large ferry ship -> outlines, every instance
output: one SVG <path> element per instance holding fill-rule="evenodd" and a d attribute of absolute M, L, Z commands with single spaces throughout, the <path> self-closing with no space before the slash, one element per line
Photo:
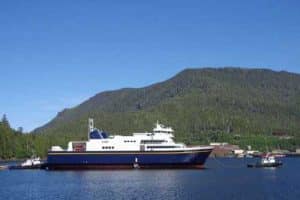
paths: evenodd
<path fill-rule="evenodd" d="M 119 135 L 109 136 L 106 132 L 101 131 L 94 127 L 93 119 L 89 119 L 89 128 L 88 141 L 70 141 L 66 150 L 58 146 L 53 146 L 48 152 L 46 168 L 50 170 L 61 169 L 97 169 L 142 168 L 203 168 L 205 161 L 213 149 L 213 146 L 197 146 L 189 147 L 182 143 L 175 143 L 174 140 L 173 130 L 171 127 L 167 127 L 157 122 L 153 132 L 135 133 L 131 136 L 123 136 Z"/>

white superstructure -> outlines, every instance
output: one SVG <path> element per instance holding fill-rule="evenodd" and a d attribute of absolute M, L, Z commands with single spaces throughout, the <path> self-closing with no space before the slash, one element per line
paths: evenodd
<path fill-rule="evenodd" d="M 115 151 L 161 151 L 198 150 L 210 148 L 209 146 L 205 146 L 189 147 L 182 143 L 175 143 L 173 139 L 174 135 L 173 136 L 174 131 L 171 127 L 167 127 L 157 122 L 152 132 L 134 133 L 130 136 L 120 136 L 122 135 L 109 136 L 105 133 L 100 131 L 94 127 L 92 119 L 89 119 L 89 141 L 72 141 L 68 143 L 68 148 L 65 150 L 58 146 L 53 146 L 50 151 Z"/>
<path fill-rule="evenodd" d="M 28 158 L 25 162 L 21 163 L 21 166 L 24 167 L 33 166 L 42 164 L 42 163 L 39 157 L 35 158 L 29 159 Z"/>
<path fill-rule="evenodd" d="M 275 157 L 269 154 L 265 155 L 267 156 L 262 157 L 261 162 L 261 164 L 272 164 L 276 163 L 276 161 Z"/>

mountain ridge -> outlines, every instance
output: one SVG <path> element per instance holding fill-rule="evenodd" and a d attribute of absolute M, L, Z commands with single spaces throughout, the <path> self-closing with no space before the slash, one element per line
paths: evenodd
<path fill-rule="evenodd" d="M 115 133 L 127 134 L 133 131 L 149 130 L 155 121 L 159 120 L 175 127 L 179 131 L 178 136 L 183 138 L 190 137 L 187 133 L 191 133 L 197 139 L 202 132 L 232 132 L 236 134 L 251 133 L 260 134 L 270 134 L 273 130 L 282 129 L 294 135 L 299 133 L 300 127 L 296 123 L 300 118 L 300 78 L 299 74 L 282 71 L 278 72 L 267 69 L 253 69 L 245 68 L 226 67 L 222 68 L 187 68 L 169 79 L 140 88 L 123 88 L 116 90 L 100 92 L 75 107 L 63 110 L 55 118 L 45 125 L 32 131 L 36 133 L 62 135 L 81 139 L 86 131 L 86 122 L 88 117 L 94 117 L 98 126 Z"/>

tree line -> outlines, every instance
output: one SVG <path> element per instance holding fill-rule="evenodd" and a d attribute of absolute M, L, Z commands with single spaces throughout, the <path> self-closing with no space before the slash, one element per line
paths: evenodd
<path fill-rule="evenodd" d="M 228 143 L 240 145 L 240 147 L 245 148 L 250 145 L 255 149 L 262 151 L 269 151 L 273 149 L 280 149 L 295 150 L 300 145 L 300 137 L 297 135 L 289 139 L 280 139 L 271 135 L 266 134 L 250 133 L 241 134 L 233 127 L 235 127 L 234 123 L 230 123 L 229 127 L 226 126 L 217 128 L 212 123 L 205 122 L 204 129 L 198 120 L 194 121 L 192 126 L 188 126 L 183 123 L 175 125 L 175 134 L 177 142 L 183 142 L 189 145 L 202 144 L 208 144 L 211 142 L 228 142 Z M 59 128 L 60 132 L 56 134 L 42 133 L 24 133 L 20 127 L 16 130 L 10 127 L 10 124 L 5 114 L 0 121 L 0 159 L 6 160 L 9 159 L 19 159 L 31 157 L 33 155 L 45 158 L 47 154 L 47 150 L 54 145 L 59 145 L 66 148 L 68 142 L 74 140 L 87 140 L 87 125 L 85 120 L 80 126 L 81 134 L 77 134 L 74 132 L 74 124 L 70 124 L 63 128 Z M 152 115 L 148 115 L 139 113 L 131 113 L 124 116 L 124 113 L 114 117 L 94 116 L 98 119 L 102 119 L 101 121 L 96 119 L 96 126 L 103 127 L 105 131 L 113 131 L 114 134 L 127 135 L 136 131 L 151 131 L 152 125 L 151 123 L 158 119 L 167 126 L 169 121 L 158 113 L 152 113 Z M 186 116 L 184 114 L 176 117 L 183 121 Z M 118 120 L 123 123 L 110 123 L 114 120 Z M 185 120 L 191 120 L 189 117 Z"/>

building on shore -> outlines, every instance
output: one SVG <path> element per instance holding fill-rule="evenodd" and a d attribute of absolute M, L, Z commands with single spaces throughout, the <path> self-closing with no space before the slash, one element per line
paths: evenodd
<path fill-rule="evenodd" d="M 210 146 L 214 146 L 214 150 L 212 151 L 211 156 L 216 157 L 227 157 L 232 156 L 234 155 L 234 151 L 240 149 L 238 145 L 234 145 L 226 143 L 210 143 Z"/>

